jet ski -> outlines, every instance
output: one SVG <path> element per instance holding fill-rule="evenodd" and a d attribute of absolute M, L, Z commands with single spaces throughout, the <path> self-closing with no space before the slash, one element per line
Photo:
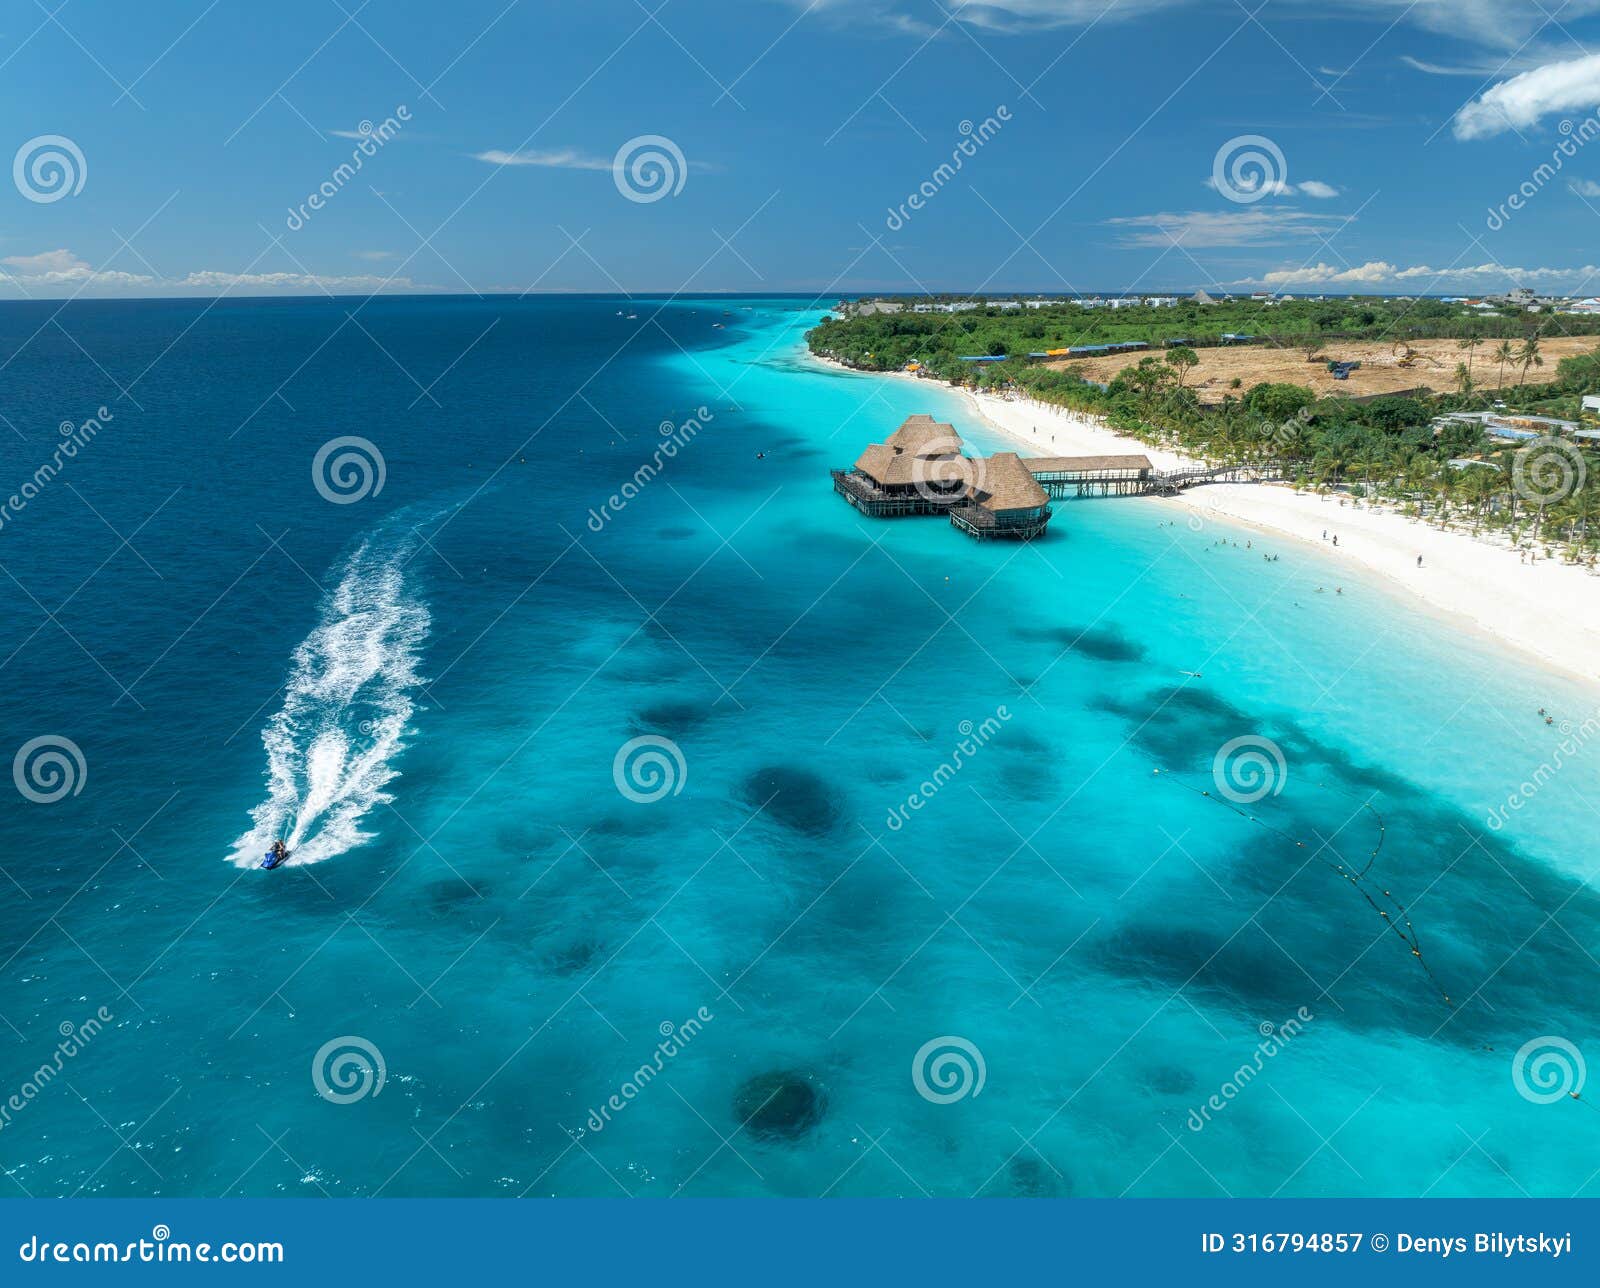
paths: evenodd
<path fill-rule="evenodd" d="M 282 864 L 289 856 L 289 851 L 285 848 L 276 848 L 266 851 L 259 865 L 259 869 L 270 870 Z"/>

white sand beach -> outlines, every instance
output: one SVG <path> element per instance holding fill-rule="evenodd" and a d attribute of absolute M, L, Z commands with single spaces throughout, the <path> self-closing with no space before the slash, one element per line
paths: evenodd
<path fill-rule="evenodd" d="M 1585 569 L 1544 559 L 1526 565 L 1519 552 L 1463 531 L 1444 531 L 1386 508 L 1356 504 L 1348 498 L 1297 492 L 1287 485 L 1220 484 L 1193 488 L 1175 499 L 1151 498 L 1141 503 L 1174 508 L 1315 544 L 1326 553 L 1380 574 L 1426 604 L 1562 670 L 1594 683 L 1600 676 L 1600 579 Z M 1194 463 L 1176 453 L 1154 449 L 1109 430 L 1095 419 L 1046 404 L 988 394 L 968 394 L 978 415 L 996 429 L 1027 446 L 1026 455 L 1144 453 L 1161 470 Z"/>

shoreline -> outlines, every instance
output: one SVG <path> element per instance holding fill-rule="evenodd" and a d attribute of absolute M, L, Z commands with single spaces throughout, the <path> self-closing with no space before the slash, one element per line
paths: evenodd
<path fill-rule="evenodd" d="M 1142 497 L 1145 503 L 1317 547 L 1329 556 L 1379 576 L 1387 586 L 1440 615 L 1449 627 L 1467 630 L 1594 687 L 1600 687 L 1600 582 L 1583 567 L 1543 559 L 1532 565 L 1522 563 L 1516 550 L 1459 530 L 1443 530 L 1395 511 L 1336 494 L 1322 495 L 1280 484 L 1207 484 L 1171 497 Z M 1037 401 L 941 386 L 965 399 L 973 414 L 993 431 L 1038 455 L 1144 454 L 1161 470 L 1203 463 L 1118 433 L 1093 417 Z M 807 351 L 809 357 L 835 370 L 853 370 Z M 920 379 L 906 373 L 852 372 L 861 375 Z"/>
<path fill-rule="evenodd" d="M 1600 686 L 1600 583 L 1585 568 L 1548 559 L 1525 565 L 1515 549 L 1460 531 L 1447 531 L 1383 506 L 1360 503 L 1345 495 L 1298 491 L 1284 484 L 1207 484 L 1168 498 L 1144 498 L 1155 505 L 1300 541 L 1383 578 L 1386 583 L 1463 626 L 1593 686 Z M 1144 453 L 1162 470 L 1199 462 L 1119 434 L 1090 417 L 1050 405 L 987 394 L 965 392 L 976 415 L 997 432 L 1043 454 Z"/>

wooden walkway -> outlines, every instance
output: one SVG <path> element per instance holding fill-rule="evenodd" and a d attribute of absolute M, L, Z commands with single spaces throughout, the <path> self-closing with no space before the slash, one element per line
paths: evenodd
<path fill-rule="evenodd" d="M 1287 481 L 1293 478 L 1297 465 L 1293 462 L 1271 462 L 1258 464 L 1211 467 L 1197 467 L 1153 474 L 1151 491 L 1163 495 L 1174 495 L 1187 488 L 1212 483 L 1258 483 Z"/>
<path fill-rule="evenodd" d="M 1287 461 L 1210 467 L 1202 466 L 1170 471 L 1156 470 L 1144 455 L 1033 458 L 1023 461 L 1052 499 L 1066 499 L 1095 496 L 1172 495 L 1191 487 L 1212 483 L 1259 483 L 1292 479 L 1297 463 Z"/>

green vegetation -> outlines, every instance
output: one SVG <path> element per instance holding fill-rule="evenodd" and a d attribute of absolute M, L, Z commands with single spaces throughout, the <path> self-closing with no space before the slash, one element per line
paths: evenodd
<path fill-rule="evenodd" d="M 901 313 L 827 319 L 809 334 L 812 350 L 865 370 L 898 370 L 914 359 L 942 378 L 963 379 L 969 374 L 961 356 L 1017 354 L 1081 345 L 1143 340 L 1155 350 L 1174 338 L 1215 345 L 1225 333 L 1256 335 L 1283 347 L 1301 349 L 1310 358 L 1336 340 L 1398 341 L 1446 338 L 1461 339 L 1476 378 L 1479 363 L 1500 361 L 1498 345 L 1509 342 L 1513 354 L 1504 364 L 1514 378 L 1521 370 L 1523 343 L 1531 334 L 1600 335 L 1600 318 L 1507 312 L 1500 316 L 1481 314 L 1438 300 L 1387 300 L 1369 296 L 1330 300 L 1292 300 L 1269 306 L 1246 299 L 1204 305 L 1186 300 L 1171 308 L 1086 309 L 1073 305 L 1004 311 L 990 308 L 955 314 L 910 312 L 910 299 Z"/>
<path fill-rule="evenodd" d="M 1489 410 L 1503 397 L 1520 412 L 1578 420 L 1581 396 L 1600 390 L 1600 355 L 1565 358 L 1549 374 L 1539 344 L 1541 334 L 1600 334 L 1600 319 L 1544 315 L 1484 317 L 1438 301 L 1355 300 L 1297 301 L 1266 308 L 1248 301 L 1161 309 L 981 311 L 955 315 L 907 313 L 828 319 L 807 334 L 812 351 L 866 370 L 895 371 L 916 360 L 933 376 L 978 389 L 1005 391 L 1101 417 L 1114 429 L 1145 442 L 1222 464 L 1269 460 L 1294 462 L 1302 486 L 1343 488 L 1446 526 L 1502 531 L 1516 544 L 1540 543 L 1548 553 L 1594 565 L 1600 546 L 1600 455 L 1570 439 L 1533 448 L 1495 443 L 1476 422 L 1434 425 L 1435 418 L 1452 411 Z M 1186 345 L 1140 355 L 1108 387 L 1016 357 L 993 363 L 962 363 L 962 354 L 1017 354 L 1077 344 L 1182 338 L 1205 344 L 1225 332 L 1248 332 L 1319 354 L 1322 339 L 1458 338 L 1464 359 L 1457 367 L 1454 393 L 1372 399 L 1321 398 L 1300 385 L 1266 383 L 1228 393 L 1220 405 L 1203 406 L 1186 381 L 1195 354 Z"/>

